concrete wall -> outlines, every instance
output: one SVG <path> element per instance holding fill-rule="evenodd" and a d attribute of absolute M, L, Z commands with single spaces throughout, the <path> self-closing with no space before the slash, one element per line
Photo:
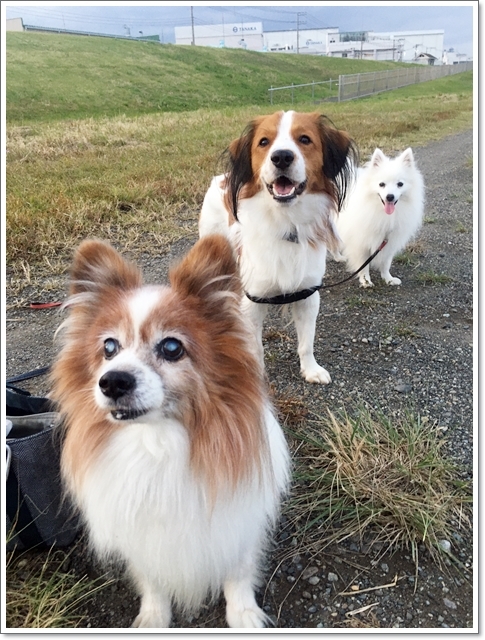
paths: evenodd
<path fill-rule="evenodd" d="M 10 19 L 6 19 L 6 31 L 24 31 L 24 28 L 22 18 L 14 18 Z"/>

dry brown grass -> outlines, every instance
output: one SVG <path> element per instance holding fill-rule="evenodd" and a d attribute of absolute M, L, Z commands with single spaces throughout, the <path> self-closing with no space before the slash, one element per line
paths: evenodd
<path fill-rule="evenodd" d="M 303 428 L 288 430 L 298 448 L 294 494 L 289 506 L 289 511 L 297 529 L 305 537 L 307 549 L 320 550 L 333 542 L 341 542 L 348 537 L 371 532 L 375 542 L 383 543 L 389 549 L 407 548 L 411 550 L 414 561 L 418 563 L 418 546 L 423 544 L 439 563 L 443 555 L 441 540 L 449 540 L 453 532 L 462 527 L 470 527 L 468 504 L 472 502 L 471 486 L 460 479 L 460 470 L 448 460 L 443 451 L 445 441 L 439 426 L 410 413 L 395 421 L 389 419 L 381 413 L 373 415 L 365 408 L 359 408 L 355 417 L 344 414 L 337 416 L 329 412 L 328 416 L 320 416 L 307 422 Z"/>
<path fill-rule="evenodd" d="M 75 246 L 84 238 L 96 236 L 105 238 L 124 248 L 157 253 L 178 238 L 197 235 L 197 219 L 204 194 L 215 171 L 220 154 L 233 138 L 237 137 L 250 119 L 274 109 L 268 105 L 216 111 L 203 110 L 192 112 L 92 119 L 7 127 L 7 259 L 15 279 L 22 276 L 22 263 L 37 267 L 46 258 L 68 260 Z M 407 97 L 404 90 L 389 95 L 337 105 L 329 103 L 323 109 L 337 127 L 348 130 L 356 141 L 364 160 L 378 145 L 390 154 L 407 146 L 420 145 L 471 126 L 472 104 L 471 92 L 436 94 L 431 83 L 423 83 L 420 95 Z"/>
<path fill-rule="evenodd" d="M 64 568 L 66 561 L 72 551 L 51 550 L 46 557 L 33 555 L 28 552 L 18 554 L 10 553 L 7 558 L 6 579 L 6 625 L 8 629 L 70 628 L 82 625 L 82 617 L 79 613 L 79 607 L 97 592 L 114 583 L 114 580 L 101 579 L 94 581 L 85 576 L 81 578 L 76 577 L 73 572 Z"/>

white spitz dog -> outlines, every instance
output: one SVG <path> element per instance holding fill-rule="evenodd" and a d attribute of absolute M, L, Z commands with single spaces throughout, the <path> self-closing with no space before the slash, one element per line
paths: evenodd
<path fill-rule="evenodd" d="M 377 255 L 359 274 L 360 286 L 365 287 L 373 287 L 370 276 L 370 267 L 380 270 L 381 277 L 388 285 L 401 285 L 401 280 L 390 273 L 391 263 L 396 254 L 404 248 L 421 227 L 424 208 L 424 184 L 422 175 L 416 165 L 412 149 L 408 148 L 395 158 L 389 158 L 377 147 L 369 162 L 363 167 L 358 169 L 354 186 L 337 218 L 337 227 L 342 243 L 340 255 L 335 256 L 337 260 L 346 260 L 349 271 L 355 271 L 377 250 L 383 241 L 387 239 L 387 244 Z"/>

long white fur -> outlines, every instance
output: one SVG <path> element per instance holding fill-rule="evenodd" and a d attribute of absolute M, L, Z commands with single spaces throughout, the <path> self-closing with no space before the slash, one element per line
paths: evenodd
<path fill-rule="evenodd" d="M 261 479 L 256 475 L 245 485 L 238 488 L 235 494 L 218 495 L 214 504 L 189 469 L 189 443 L 186 429 L 176 420 L 165 419 L 162 425 L 152 420 L 124 426 L 113 435 L 99 460 L 89 470 L 82 488 L 81 506 L 88 523 L 97 523 L 89 529 L 92 541 L 99 555 L 130 559 L 128 569 L 143 592 L 141 610 L 134 626 L 164 629 L 170 625 L 170 605 L 172 598 L 187 612 L 200 606 L 209 591 L 216 596 L 222 583 L 227 601 L 227 618 L 232 627 L 264 626 L 265 616 L 256 604 L 253 591 L 258 579 L 259 559 L 267 544 L 267 533 L 278 513 L 280 496 L 288 481 L 288 452 L 281 429 L 267 405 L 264 418 L 272 458 Z"/>
<path fill-rule="evenodd" d="M 337 227 L 342 243 L 342 259 L 346 260 L 349 272 L 358 269 L 386 238 L 388 244 L 359 275 L 361 287 L 371 287 L 370 268 L 378 269 L 383 280 L 390 285 L 401 285 L 401 280 L 390 273 L 391 263 L 396 254 L 402 250 L 416 234 L 421 226 L 424 212 L 424 183 L 422 175 L 416 165 L 412 149 L 408 148 L 395 158 L 389 158 L 379 149 L 375 150 L 369 163 L 358 170 L 356 182 L 337 220 Z M 387 193 L 393 193 L 398 200 L 393 214 L 385 214 L 381 198 L 385 200 Z"/>

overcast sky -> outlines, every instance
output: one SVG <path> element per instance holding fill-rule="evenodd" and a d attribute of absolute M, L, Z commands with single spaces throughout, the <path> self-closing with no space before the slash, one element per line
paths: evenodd
<path fill-rule="evenodd" d="M 376 3 L 356 2 L 317 2 L 301 4 L 296 2 L 260 2 L 252 4 L 236 2 L 227 4 L 198 2 L 37 2 L 1 2 L 7 18 L 22 17 L 25 24 L 120 35 L 159 35 L 164 42 L 174 42 L 174 27 L 191 25 L 191 5 L 195 25 L 205 25 L 225 23 L 262 22 L 265 31 L 296 29 L 298 19 L 301 29 L 312 28 L 338 27 L 340 31 L 394 31 L 436 29 L 444 30 L 444 47 L 470 56 L 477 52 L 473 50 L 474 20 L 473 6 L 478 6 L 478 1 L 463 0 L 459 2 L 380 2 Z"/>

